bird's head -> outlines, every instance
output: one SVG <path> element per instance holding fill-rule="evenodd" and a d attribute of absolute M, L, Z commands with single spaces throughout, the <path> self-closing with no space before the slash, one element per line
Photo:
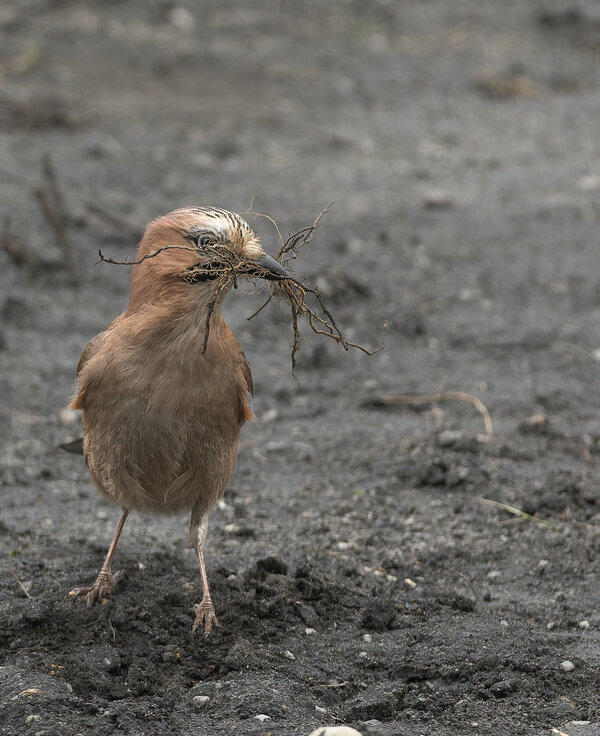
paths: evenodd
<path fill-rule="evenodd" d="M 209 295 L 214 294 L 217 283 L 223 296 L 239 277 L 260 278 L 277 281 L 288 276 L 284 268 L 263 250 L 258 238 L 245 220 L 237 214 L 221 209 L 209 207 L 190 207 L 174 211 L 149 223 L 138 247 L 137 264 L 132 270 L 130 307 L 140 302 L 157 301 L 176 294 L 197 303 L 205 302 Z"/>

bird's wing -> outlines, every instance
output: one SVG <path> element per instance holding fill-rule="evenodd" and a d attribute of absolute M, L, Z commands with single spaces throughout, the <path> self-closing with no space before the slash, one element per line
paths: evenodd
<path fill-rule="evenodd" d="M 121 324 L 124 315 L 122 314 L 110 322 L 104 330 L 97 335 L 88 342 L 81 355 L 77 368 L 77 378 L 86 364 L 94 355 L 96 355 L 110 331 L 114 329 L 120 322 Z"/>
<path fill-rule="evenodd" d="M 107 330 L 104 330 L 88 342 L 82 353 L 77 366 L 77 377 L 79 376 L 86 363 L 97 353 L 107 334 Z"/>
<path fill-rule="evenodd" d="M 75 396 L 69 405 L 69 408 L 77 410 L 82 408 L 85 390 L 82 390 L 81 378 L 81 374 L 86 365 L 100 350 L 109 333 L 122 319 L 123 315 L 121 315 L 114 320 L 101 332 L 88 342 L 82 353 L 78 363 L 76 377 L 77 384 Z"/>
<path fill-rule="evenodd" d="M 105 330 L 93 338 L 85 347 L 78 363 L 76 377 L 76 393 L 69 405 L 69 409 L 76 410 L 82 409 L 85 392 L 80 381 L 80 375 L 85 366 L 92 357 L 97 353 L 105 339 L 108 330 Z"/>
<path fill-rule="evenodd" d="M 253 396 L 253 379 L 250 365 L 248 360 L 246 356 L 240 348 L 240 354 L 242 370 L 243 375 L 247 385 L 248 391 L 251 397 Z"/>

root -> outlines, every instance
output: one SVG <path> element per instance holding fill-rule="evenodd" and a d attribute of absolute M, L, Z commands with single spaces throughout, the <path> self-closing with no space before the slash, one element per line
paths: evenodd
<path fill-rule="evenodd" d="M 296 357 L 300 348 L 299 318 L 304 318 L 314 333 L 330 338 L 341 344 L 344 349 L 355 348 L 371 356 L 384 348 L 387 323 L 383 324 L 381 344 L 373 349 L 347 340 L 317 289 L 304 284 L 292 275 L 277 277 L 266 271 L 262 272 L 250 261 L 241 258 L 240 254 L 222 244 L 203 247 L 176 244 L 163 246 L 152 253 L 146 254 L 134 261 L 120 261 L 107 257 L 99 250 L 99 261 L 111 264 L 133 266 L 158 256 L 166 250 L 179 249 L 196 253 L 203 259 L 179 275 L 183 280 L 193 283 L 201 281 L 218 279 L 214 296 L 209 303 L 205 329 L 204 352 L 207 346 L 211 317 L 220 294 L 230 283 L 237 288 L 239 278 L 243 276 L 254 278 L 268 277 L 273 284 L 269 299 L 247 319 L 252 320 L 271 302 L 277 299 L 289 302 L 291 311 L 293 339 L 290 358 L 293 374 L 296 366 Z M 304 227 L 292 234 L 284 243 L 278 223 L 268 215 L 250 211 L 242 214 L 266 218 L 272 223 L 277 232 L 280 248 L 276 258 L 286 267 L 290 261 L 296 259 L 303 247 L 310 243 L 321 220 L 331 207 L 333 202 L 320 212 L 311 225 Z M 306 301 L 308 297 L 315 303 L 314 307 Z"/>
<path fill-rule="evenodd" d="M 486 435 L 490 441 L 493 437 L 493 427 L 491 417 L 487 408 L 481 400 L 477 397 L 467 393 L 455 391 L 447 391 L 429 395 L 385 395 L 378 398 L 378 402 L 382 404 L 430 404 L 437 403 L 441 401 L 454 400 L 466 402 L 474 406 L 482 416 L 484 423 Z"/>

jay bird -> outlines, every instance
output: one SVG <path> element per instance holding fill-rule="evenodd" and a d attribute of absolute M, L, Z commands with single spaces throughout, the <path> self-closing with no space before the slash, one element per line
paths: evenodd
<path fill-rule="evenodd" d="M 68 594 L 75 599 L 85 595 L 88 607 L 102 600 L 122 577 L 122 572 L 111 573 L 111 561 L 129 510 L 168 514 L 191 510 L 190 541 L 196 550 L 203 591 L 202 601 L 194 606 L 193 630 L 201 626 L 207 636 L 218 622 L 210 593 L 203 554 L 210 508 L 222 497 L 235 467 L 239 433 L 244 422 L 253 420 L 251 371 L 247 358 L 222 315 L 222 302 L 239 275 L 279 281 L 288 276 L 284 268 L 264 251 L 252 229 L 239 215 L 217 208 L 191 207 L 177 210 L 148 223 L 132 269 L 129 307 L 86 345 L 77 368 L 77 392 L 69 407 L 82 410 L 83 438 L 80 447 L 90 474 L 99 492 L 121 506 L 122 513 L 105 560 L 92 587 L 76 587 Z"/>

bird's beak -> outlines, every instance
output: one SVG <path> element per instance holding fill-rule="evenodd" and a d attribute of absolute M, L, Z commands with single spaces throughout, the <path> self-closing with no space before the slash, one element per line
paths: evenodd
<path fill-rule="evenodd" d="M 252 262 L 250 273 L 252 274 L 268 280 L 280 280 L 287 277 L 290 275 L 275 259 L 268 255 L 265 255 Z"/>

